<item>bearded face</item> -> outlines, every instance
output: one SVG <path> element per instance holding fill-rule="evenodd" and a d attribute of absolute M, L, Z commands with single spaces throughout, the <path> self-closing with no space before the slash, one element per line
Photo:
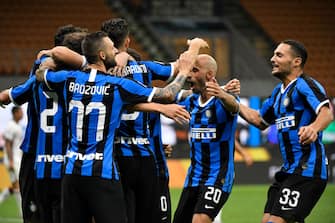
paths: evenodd
<path fill-rule="evenodd" d="M 271 58 L 272 70 L 272 74 L 276 77 L 280 79 L 282 79 L 292 72 L 293 66 L 294 66 L 293 61 L 295 58 L 293 55 L 289 45 L 285 44 L 281 43 L 283 44 L 279 44 L 277 48 L 275 49 L 273 57 Z"/>

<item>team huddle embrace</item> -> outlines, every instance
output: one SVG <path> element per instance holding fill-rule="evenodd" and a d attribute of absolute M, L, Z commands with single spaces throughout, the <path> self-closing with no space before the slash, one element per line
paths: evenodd
<path fill-rule="evenodd" d="M 278 139 L 284 162 L 268 192 L 268 196 L 264 211 L 262 223 L 279 223 L 304 222 L 325 189 L 327 182 L 327 163 L 322 138 L 322 131 L 333 119 L 329 101 L 322 86 L 302 71 L 307 58 L 307 52 L 302 44 L 293 40 L 282 41 L 277 47 L 271 60 L 273 73 L 281 82 L 264 102 L 259 112 L 239 103 L 240 82 L 234 79 L 221 86 L 216 79 L 218 67 L 215 59 L 207 54 L 199 54 L 200 49 L 209 47 L 206 41 L 200 38 L 191 39 L 184 45 L 189 47 L 174 62 L 166 63 L 141 60 L 141 55 L 130 48 L 128 24 L 124 19 L 116 18 L 102 22 L 101 31 L 89 33 L 84 29 L 72 26 L 60 27 L 55 36 L 55 48 L 39 52 L 27 81 L 0 93 L 1 104 L 7 104 L 11 101 L 19 105 L 28 102 L 28 129 L 21 147 L 23 154 L 19 179 L 24 222 L 67 223 L 127 223 L 168 223 L 172 222 L 169 186 L 169 174 L 165 156 L 170 146 L 163 144 L 159 112 L 181 124 L 189 124 L 190 164 L 178 205 L 173 217 L 173 223 L 211 223 L 229 198 L 234 182 L 235 131 L 238 115 L 262 130 L 275 123 L 278 127 Z M 37 205 L 37 211 L 31 210 L 31 201 Z M 163 81 L 164 85 L 157 86 L 154 81 Z M 191 89 L 183 89 L 185 83 L 189 84 Z"/>

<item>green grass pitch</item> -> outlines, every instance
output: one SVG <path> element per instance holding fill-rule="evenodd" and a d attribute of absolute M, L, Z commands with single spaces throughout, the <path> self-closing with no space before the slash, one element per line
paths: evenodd
<path fill-rule="evenodd" d="M 222 214 L 222 219 L 223 223 L 257 223 L 261 220 L 264 203 L 265 202 L 267 189 L 269 185 L 235 185 L 231 195 L 224 206 Z M 315 208 L 306 220 L 306 223 L 335 223 L 335 184 L 328 184 L 326 190 Z M 21 223 L 18 213 L 17 206 L 13 197 L 11 197 L 0 205 L 0 223 Z M 171 189 L 172 208 L 174 213 L 180 195 L 181 189 Z"/>
<path fill-rule="evenodd" d="M 222 212 L 221 218 L 223 223 L 256 223 L 260 222 L 263 214 L 263 210 L 266 199 L 266 195 L 267 191 L 269 185 L 235 185 L 231 194 L 228 200 L 224 206 Z M 326 190 L 315 207 L 312 212 L 308 217 L 305 222 L 308 223 L 335 223 L 335 184 L 328 184 Z M 171 193 L 172 207 L 173 211 L 175 210 L 179 197 L 181 190 L 179 189 L 171 189 Z"/>

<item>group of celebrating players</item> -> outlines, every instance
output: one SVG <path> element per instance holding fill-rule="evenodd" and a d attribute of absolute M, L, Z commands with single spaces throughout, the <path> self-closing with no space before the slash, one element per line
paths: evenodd
<path fill-rule="evenodd" d="M 234 78 L 222 87 L 216 80 L 217 64 L 214 58 L 207 54 L 199 54 L 200 49 L 209 45 L 199 37 L 188 41 L 188 49 L 173 63 L 162 63 L 142 60 L 137 52 L 129 48 L 130 42 L 128 24 L 124 19 L 114 18 L 103 22 L 100 31 L 90 33 L 85 29 L 69 25 L 60 27 L 55 36 L 55 47 L 49 50 L 43 50 L 38 54 L 28 79 L 25 83 L 0 92 L 0 100 L 2 104 L 14 103 L 21 104 L 28 102 L 28 124 L 24 140 L 21 146 L 23 153 L 19 178 L 24 222 L 67 223 L 91 223 L 123 222 L 136 223 L 148 222 L 159 223 L 171 222 L 171 204 L 168 184 L 169 176 L 165 153 L 172 148 L 162 143 L 159 112 L 182 124 L 189 123 L 190 165 L 178 206 L 173 218 L 173 223 L 208 223 L 213 221 L 229 197 L 234 181 L 234 149 L 235 131 L 238 114 L 262 130 L 272 124 L 277 125 L 279 144 L 284 162 L 282 168 L 276 175 L 275 183 L 270 186 L 262 223 L 304 222 L 327 185 L 327 160 L 321 139 L 323 130 L 333 119 L 329 101 L 322 86 L 302 71 L 307 58 L 307 51 L 301 43 L 291 40 L 282 41 L 275 50 L 271 61 L 273 68 L 271 73 L 282 81 L 264 102 L 259 112 L 239 103 L 240 82 Z M 164 87 L 154 87 L 157 80 L 164 81 Z M 190 84 L 190 90 L 182 89 L 186 81 Z M 32 201 L 37 207 L 37 211 L 31 208 Z"/>

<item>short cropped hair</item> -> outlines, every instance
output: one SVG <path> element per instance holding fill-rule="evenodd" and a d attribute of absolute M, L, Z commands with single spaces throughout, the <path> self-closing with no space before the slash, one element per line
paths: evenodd
<path fill-rule="evenodd" d="M 90 34 L 86 35 L 82 43 L 82 48 L 83 54 L 86 58 L 89 64 L 93 64 L 97 62 L 99 59 L 99 57 L 98 52 L 102 50 L 104 46 L 103 43 L 103 39 L 107 37 L 108 37 L 106 33 L 101 31 L 97 31 L 99 32 L 94 32 Z"/>
<path fill-rule="evenodd" d="M 300 57 L 302 61 L 301 66 L 301 67 L 305 67 L 304 66 L 307 60 L 308 56 L 308 55 L 307 51 L 305 47 L 301 42 L 294 40 L 289 39 L 281 42 L 282 43 L 289 45 L 293 51 L 295 55 L 295 56 Z"/>

